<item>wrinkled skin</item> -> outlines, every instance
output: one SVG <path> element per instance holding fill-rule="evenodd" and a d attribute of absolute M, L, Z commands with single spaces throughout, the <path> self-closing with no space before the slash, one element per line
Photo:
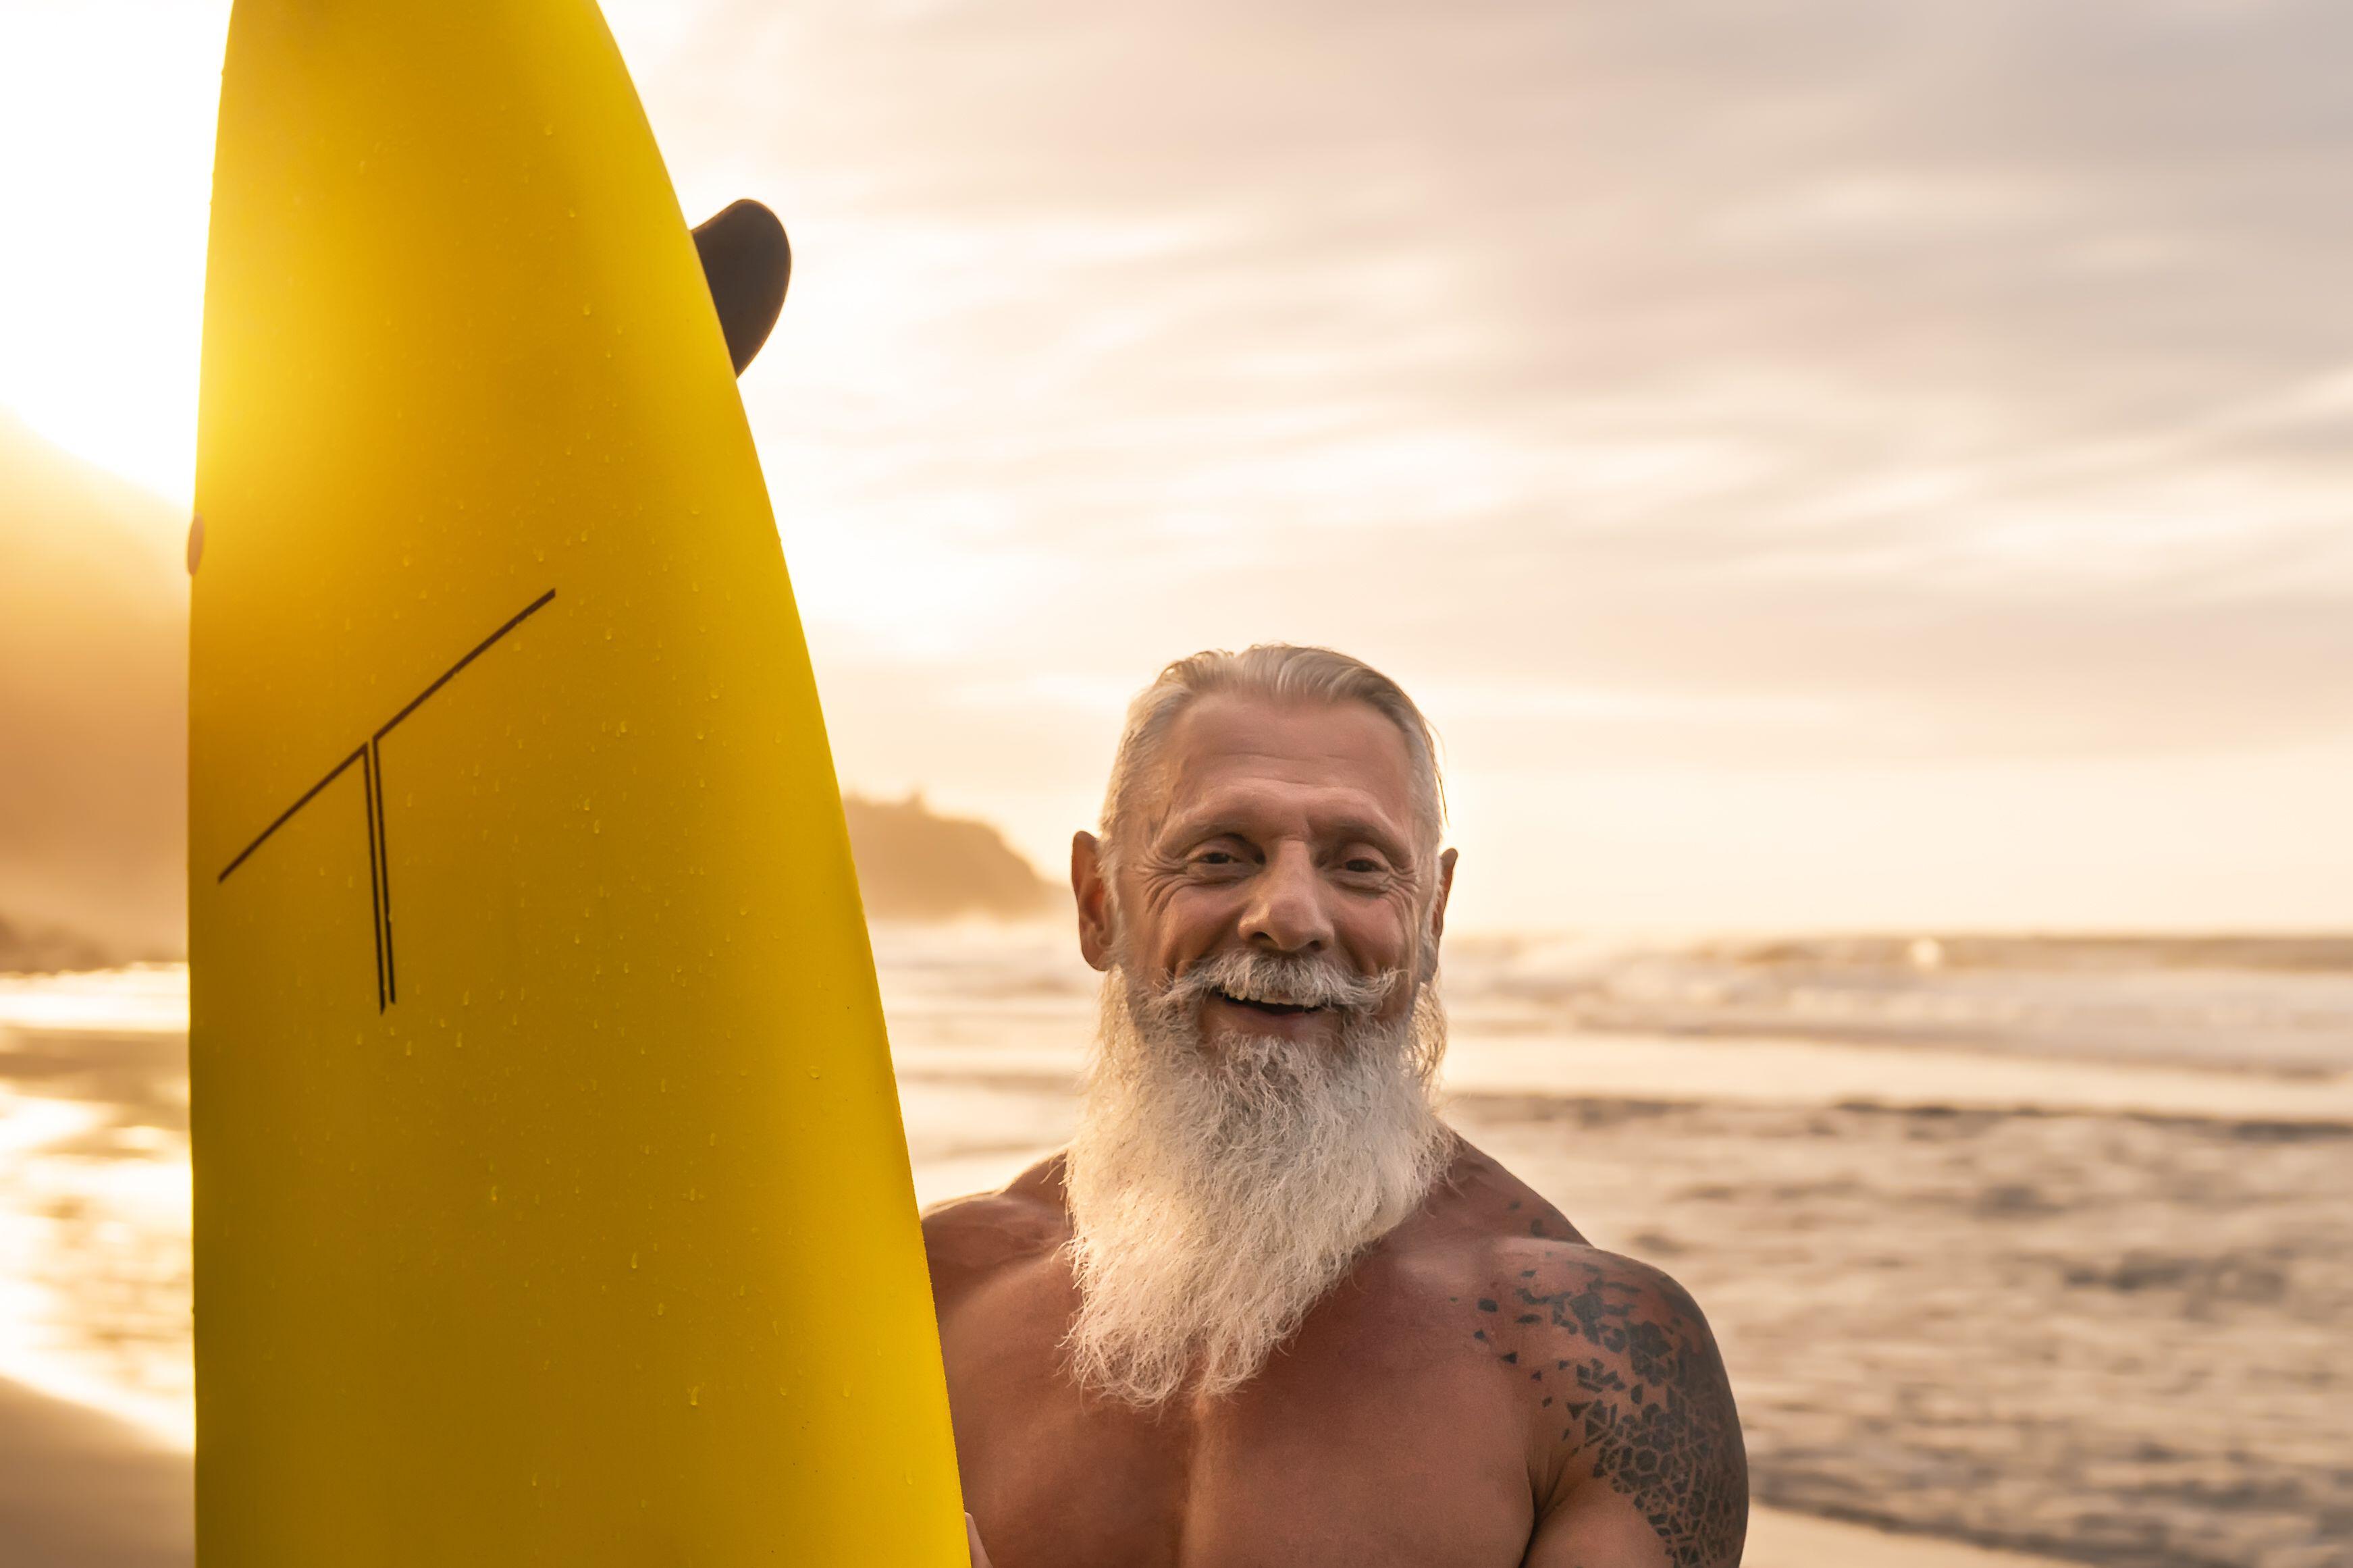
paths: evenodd
<path fill-rule="evenodd" d="M 1657 1269 L 1589 1247 L 1563 1215 L 1484 1154 L 1457 1140 L 1449 1170 L 1416 1215 L 1367 1250 L 1253 1382 L 1222 1401 L 1179 1396 L 1149 1412 L 1102 1401 L 1071 1384 L 1058 1348 L 1076 1310 L 1060 1155 L 997 1192 L 942 1205 L 924 1219 L 965 1495 L 976 1521 L 975 1560 L 1003 1568 L 1735 1568 L 1746 1525 L 1746 1485 L 1737 1420 L 1713 1338 L 1691 1298 Z M 1362 704 L 1294 706 L 1219 695 L 1198 700 L 1171 731 L 1146 810 L 1107 875 L 1101 846 L 1082 833 L 1072 847 L 1082 952 L 1100 969 L 1123 952 L 1137 983 L 1150 986 L 1232 946 L 1332 953 L 1359 973 L 1434 974 L 1454 860 L 1416 842 L 1410 756 L 1388 719 Z M 1203 1008 L 1205 1049 L 1236 1030 L 1329 1050 L 1340 1040 L 1336 1016 L 1214 997 Z M 1395 1015 L 1412 1005 L 1403 985 L 1383 1004 Z"/>

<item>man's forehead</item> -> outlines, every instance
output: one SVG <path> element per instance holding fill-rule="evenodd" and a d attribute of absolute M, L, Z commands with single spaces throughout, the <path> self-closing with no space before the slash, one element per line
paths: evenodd
<path fill-rule="evenodd" d="M 1364 701 L 1287 701 L 1217 692 L 1192 703 L 1169 730 L 1158 762 L 1162 794 L 1155 815 L 1164 822 L 1271 792 L 1303 805 L 1376 816 L 1402 832 L 1413 816 L 1414 768 L 1404 735 L 1386 715 Z"/>

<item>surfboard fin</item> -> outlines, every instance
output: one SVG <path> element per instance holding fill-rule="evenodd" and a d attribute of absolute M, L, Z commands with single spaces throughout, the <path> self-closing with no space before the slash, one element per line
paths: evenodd
<path fill-rule="evenodd" d="M 730 205 L 691 231 L 735 372 L 740 376 L 765 343 L 781 310 L 790 279 L 791 251 L 786 232 L 776 214 L 757 201 L 744 198 Z"/>

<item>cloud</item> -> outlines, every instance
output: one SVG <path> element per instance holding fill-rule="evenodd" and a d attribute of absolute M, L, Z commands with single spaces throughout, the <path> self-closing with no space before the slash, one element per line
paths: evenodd
<path fill-rule="evenodd" d="M 823 660 L 841 668 L 888 654 L 1101 685 L 1201 642 L 1309 635 L 1369 647 L 1455 681 L 1618 692 L 1683 720 L 1676 751 L 1743 755 L 1787 743 L 1861 756 L 2204 749 L 2343 733 L 2353 722 L 2353 550 L 2346 545 L 2353 323 L 2334 302 L 2353 244 L 2340 185 L 2353 164 L 2353 111 L 2328 64 L 2353 43 L 2353 18 L 2325 5 L 1920 4 L 1084 6 L 1035 4 L 703 8 L 638 64 L 658 128 L 702 206 L 749 183 L 789 209 L 805 268 L 770 369 L 748 384 Z M 1722 719 L 1738 706 L 1851 715 L 1791 737 Z M 1557 723 L 1604 721 L 1556 700 Z"/>
<path fill-rule="evenodd" d="M 2287 845 L 2342 826 L 2282 782 L 2317 767 L 2338 795 L 2353 718 L 2353 320 L 2338 300 L 2353 261 L 2353 98 L 2340 88 L 2353 13 L 2327 0 L 1651 0 L 1644 4 L 995 0 L 616 0 L 608 9 L 691 218 L 750 193 L 784 213 L 797 247 L 794 299 L 744 387 L 848 780 L 1002 814 L 1044 858 L 1098 790 L 1122 696 L 1178 652 L 1283 637 L 1349 647 L 1407 679 L 1454 741 L 1464 799 L 1501 791 L 1528 824 L 1587 780 L 1611 814 L 1678 798 L 1771 816 L 1842 779 L 1841 821 L 1873 791 L 1918 788 L 1952 808 L 1896 815 L 1944 844 L 1986 773 L 2081 806 L 2140 777 L 2212 820 L 2236 812 Z M 188 465 L 208 90 L 226 5 L 25 8 L 11 122 L 49 151 L 1 181 L 28 225 L 0 391 L 56 437 L 175 495 Z M 1737 834 L 1682 867 L 1695 912 Z M 2326 874 L 2308 868 L 2277 907 L 2309 911 Z M 1543 855 L 1514 849 L 1514 874 L 1542 886 Z M 1630 898 L 1655 870 L 1637 856 L 1616 888 Z M 1997 843 L 2017 812 L 1972 829 Z"/>

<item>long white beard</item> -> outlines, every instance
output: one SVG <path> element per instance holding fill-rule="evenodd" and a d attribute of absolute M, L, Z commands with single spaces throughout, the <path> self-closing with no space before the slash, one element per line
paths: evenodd
<path fill-rule="evenodd" d="M 1415 1212 L 1448 1162 L 1451 1139 L 1433 1109 L 1433 1079 L 1444 1046 L 1445 1020 L 1431 986 L 1422 986 L 1408 1019 L 1380 1024 L 1365 1009 L 1348 1016 L 1337 1051 L 1263 1037 L 1223 1037 L 1208 1047 L 1199 1026 L 1202 973 L 1158 995 L 1136 995 L 1120 966 L 1104 977 L 1100 1030 L 1066 1172 L 1074 1237 L 1070 1250 L 1082 1303 L 1064 1346 L 1080 1384 L 1101 1394 L 1148 1408 L 1187 1386 L 1208 1398 L 1226 1395 L 1251 1379 L 1364 1250 Z M 1372 986 L 1326 963 L 1232 954 L 1217 978 L 1248 986 L 1254 960 L 1261 999 L 1322 998 L 1354 984 L 1376 1000 L 1399 975 Z"/>

